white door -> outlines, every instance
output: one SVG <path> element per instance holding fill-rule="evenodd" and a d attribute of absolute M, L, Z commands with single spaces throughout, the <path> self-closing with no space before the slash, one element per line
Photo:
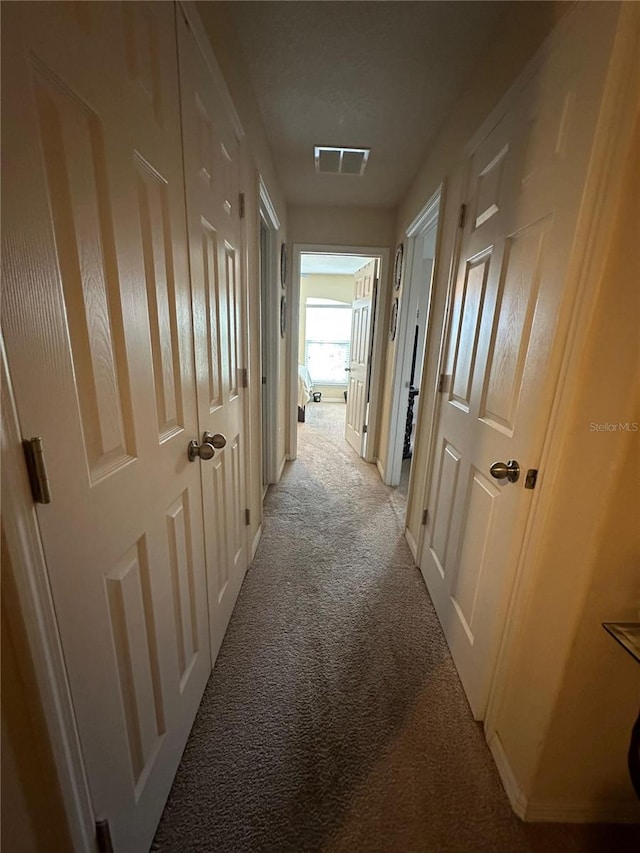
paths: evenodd
<path fill-rule="evenodd" d="M 222 97 L 193 35 L 179 11 L 177 16 L 187 212 L 194 320 L 199 423 L 201 435 L 206 431 L 215 438 L 216 454 L 202 469 L 209 612 L 212 659 L 217 655 L 247 567 L 246 525 L 245 521 L 246 493 L 244 462 L 246 455 L 243 408 L 242 367 L 244 316 L 240 262 L 239 173 L 239 145 Z"/>
<path fill-rule="evenodd" d="M 597 25 L 589 14 L 574 16 L 572 25 L 512 103 L 503 118 L 470 154 L 466 217 L 449 331 L 445 389 L 441 400 L 429 501 L 429 519 L 420 564 L 475 717 L 484 716 L 507 605 L 533 492 L 526 488 L 527 469 L 537 469 L 554 386 L 549 360 L 564 304 L 565 279 L 598 110 L 615 14 L 608 17 L 608 28 Z M 517 482 L 491 475 L 492 463 L 518 461 L 521 470 Z"/>
<path fill-rule="evenodd" d="M 368 404 L 370 373 L 372 316 L 375 294 L 378 260 L 374 259 L 355 273 L 354 298 L 352 305 L 352 327 L 350 349 L 345 429 L 345 439 L 360 456 L 364 457 L 366 444 L 366 423 Z"/>
<path fill-rule="evenodd" d="M 211 668 L 207 617 L 200 468 L 208 463 L 187 461 L 187 445 L 198 433 L 182 165 L 175 27 L 172 3 L 13 3 L 3 7 L 2 94 L 3 330 L 23 437 L 42 436 L 53 502 L 36 508 L 95 816 L 109 821 L 116 853 L 148 850 Z"/>

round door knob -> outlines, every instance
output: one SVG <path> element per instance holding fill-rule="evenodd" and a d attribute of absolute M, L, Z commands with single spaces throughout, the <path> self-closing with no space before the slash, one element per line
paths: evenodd
<path fill-rule="evenodd" d="M 203 442 L 210 444 L 216 449 L 221 449 L 225 447 L 227 442 L 226 437 L 220 433 L 212 434 L 206 430 L 203 435 Z"/>
<path fill-rule="evenodd" d="M 188 458 L 190 462 L 194 462 L 198 458 L 206 461 L 212 458 L 215 454 L 215 448 L 211 443 L 205 442 L 199 444 L 197 440 L 193 439 L 188 446 Z"/>
<path fill-rule="evenodd" d="M 514 460 L 510 460 L 506 463 L 500 461 L 493 463 L 490 467 L 490 472 L 491 476 L 498 480 L 502 479 L 506 479 L 510 482 L 515 483 L 519 479 L 520 471 L 520 467 L 518 462 Z"/>

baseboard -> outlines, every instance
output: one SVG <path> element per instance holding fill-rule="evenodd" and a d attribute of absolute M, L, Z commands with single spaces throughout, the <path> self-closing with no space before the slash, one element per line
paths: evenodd
<path fill-rule="evenodd" d="M 254 536 L 251 546 L 251 553 L 250 562 L 252 562 L 254 558 L 262 535 L 263 529 L 262 524 L 260 524 Z"/>
<path fill-rule="evenodd" d="M 517 816 L 526 822 L 573 823 L 610 823 L 633 824 L 640 823 L 640 803 L 636 801 L 604 800 L 596 802 L 572 802 L 564 800 L 529 800 L 519 786 L 498 735 L 494 733 L 489 740 L 488 744 L 496 765 L 505 791 L 512 807 Z"/>
<path fill-rule="evenodd" d="M 281 478 L 284 471 L 284 469 L 288 460 L 288 456 L 284 456 L 281 462 L 278 472 L 277 476 L 276 483 L 280 481 Z"/>
<path fill-rule="evenodd" d="M 500 740 L 497 734 L 493 733 L 488 741 L 488 745 L 496 765 L 505 791 L 515 814 L 523 820 L 525 820 L 528 807 L 528 802 L 527 798 L 520 788 Z"/>
<path fill-rule="evenodd" d="M 385 472 L 379 458 L 377 458 L 375 463 L 378 470 L 383 483 L 385 482 Z"/>
<path fill-rule="evenodd" d="M 578 802 L 531 800 L 527 808 L 525 818 L 526 822 L 595 823 L 640 824 L 640 803 L 631 801 Z"/>
<path fill-rule="evenodd" d="M 417 544 L 409 528 L 405 528 L 405 536 L 413 557 L 415 565 L 418 565 L 417 548 Z"/>

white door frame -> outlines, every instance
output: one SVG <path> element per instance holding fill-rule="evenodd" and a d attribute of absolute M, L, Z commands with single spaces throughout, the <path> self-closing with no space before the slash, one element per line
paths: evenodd
<path fill-rule="evenodd" d="M 292 460 L 297 459 L 297 408 L 298 386 L 298 347 L 299 327 L 301 254 L 306 253 L 322 253 L 339 254 L 367 258 L 378 258 L 380 262 L 376 291 L 373 303 L 373 340 L 370 370 L 369 414 L 365 461 L 372 463 L 376 461 L 376 444 L 380 418 L 380 400 L 382 392 L 383 370 L 383 352 L 385 336 L 381 314 L 384 315 L 386 284 L 389 273 L 389 249 L 380 247 L 366 247 L 349 245 L 319 244 L 296 244 L 292 248 L 292 272 L 290 284 L 289 335 L 289 365 L 287 410 L 288 414 L 287 459 Z"/>
<path fill-rule="evenodd" d="M 265 441 L 266 455 L 264 462 L 267 484 L 277 483 L 278 477 L 277 445 L 278 381 L 279 300 L 281 292 L 279 280 L 278 232 L 280 228 L 280 222 L 262 176 L 259 176 L 259 216 L 267 231 L 266 260 L 266 275 L 260 274 L 260 287 L 266 286 L 267 290 L 263 303 L 266 307 L 266 316 L 261 317 L 261 335 L 266 335 L 265 350 L 266 362 L 263 366 L 266 382 L 265 409 L 262 413 L 261 428 L 266 423 L 268 428 Z"/>
<path fill-rule="evenodd" d="M 2 399 L 1 406 L 2 451 L 1 456 L 2 480 L 2 522 L 12 567 L 3 566 L 3 571 L 11 571 L 17 593 L 29 649 L 35 672 L 38 690 L 74 851 L 90 853 L 95 850 L 95 821 L 101 817 L 93 813 L 69 683 L 36 513 L 26 472 L 20 428 L 4 346 L 4 340 L 0 338 Z"/>
<path fill-rule="evenodd" d="M 415 317 L 422 282 L 416 279 L 415 249 L 418 236 L 436 223 L 436 256 L 441 234 L 443 185 L 441 184 L 406 231 L 406 254 L 407 260 L 402 275 L 402 285 L 400 307 L 391 385 L 390 418 L 384 483 L 387 485 L 398 486 L 401 476 L 405 423 L 409 394 L 409 378 L 411 369 L 412 349 L 409 339 L 412 326 L 411 318 Z M 430 286 L 429 309 L 426 321 L 425 346 L 424 352 L 426 353 L 432 313 L 433 290 L 436 279 L 436 269 L 437 259 L 435 256 Z M 420 396 L 418 402 L 418 412 L 422 409 Z"/>

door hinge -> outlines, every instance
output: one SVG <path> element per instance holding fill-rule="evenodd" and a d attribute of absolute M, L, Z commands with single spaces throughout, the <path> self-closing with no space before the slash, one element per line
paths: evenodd
<path fill-rule="evenodd" d="M 364 426 L 363 424 L 362 432 L 363 434 L 367 434 L 368 430 L 368 426 L 365 424 Z"/>
<path fill-rule="evenodd" d="M 35 437 L 23 441 L 23 448 L 32 495 L 34 502 L 44 504 L 49 504 L 51 500 L 48 477 L 45 464 L 42 439 L 41 437 Z"/>
<path fill-rule="evenodd" d="M 537 469 L 528 469 L 526 474 L 524 488 L 527 489 L 534 489 L 536 485 L 537 481 L 538 471 Z"/>
<path fill-rule="evenodd" d="M 248 368 L 239 369 L 239 381 L 240 387 L 244 388 L 248 388 Z"/>
<path fill-rule="evenodd" d="M 423 510 L 421 525 L 426 526 L 428 522 L 428 509 Z"/>
<path fill-rule="evenodd" d="M 95 830 L 96 828 L 96 842 L 99 853 L 114 853 L 114 850 L 108 820 L 104 819 L 102 820 L 96 821 Z"/>
<path fill-rule="evenodd" d="M 267 383 L 267 378 L 266 376 L 262 376 L 262 385 L 266 385 Z"/>
<path fill-rule="evenodd" d="M 466 220 L 466 216 L 467 208 L 466 204 L 461 204 L 460 208 L 458 226 L 459 228 L 463 228 L 465 224 Z"/>
<path fill-rule="evenodd" d="M 239 193 L 239 216 L 242 220 L 245 216 L 245 193 Z"/>
<path fill-rule="evenodd" d="M 245 524 L 246 526 L 250 526 L 251 522 L 251 512 L 249 508 L 245 508 Z"/>
<path fill-rule="evenodd" d="M 440 375 L 438 382 L 438 387 L 437 389 L 439 393 L 442 393 L 448 391 L 449 385 L 449 376 L 444 373 Z"/>

